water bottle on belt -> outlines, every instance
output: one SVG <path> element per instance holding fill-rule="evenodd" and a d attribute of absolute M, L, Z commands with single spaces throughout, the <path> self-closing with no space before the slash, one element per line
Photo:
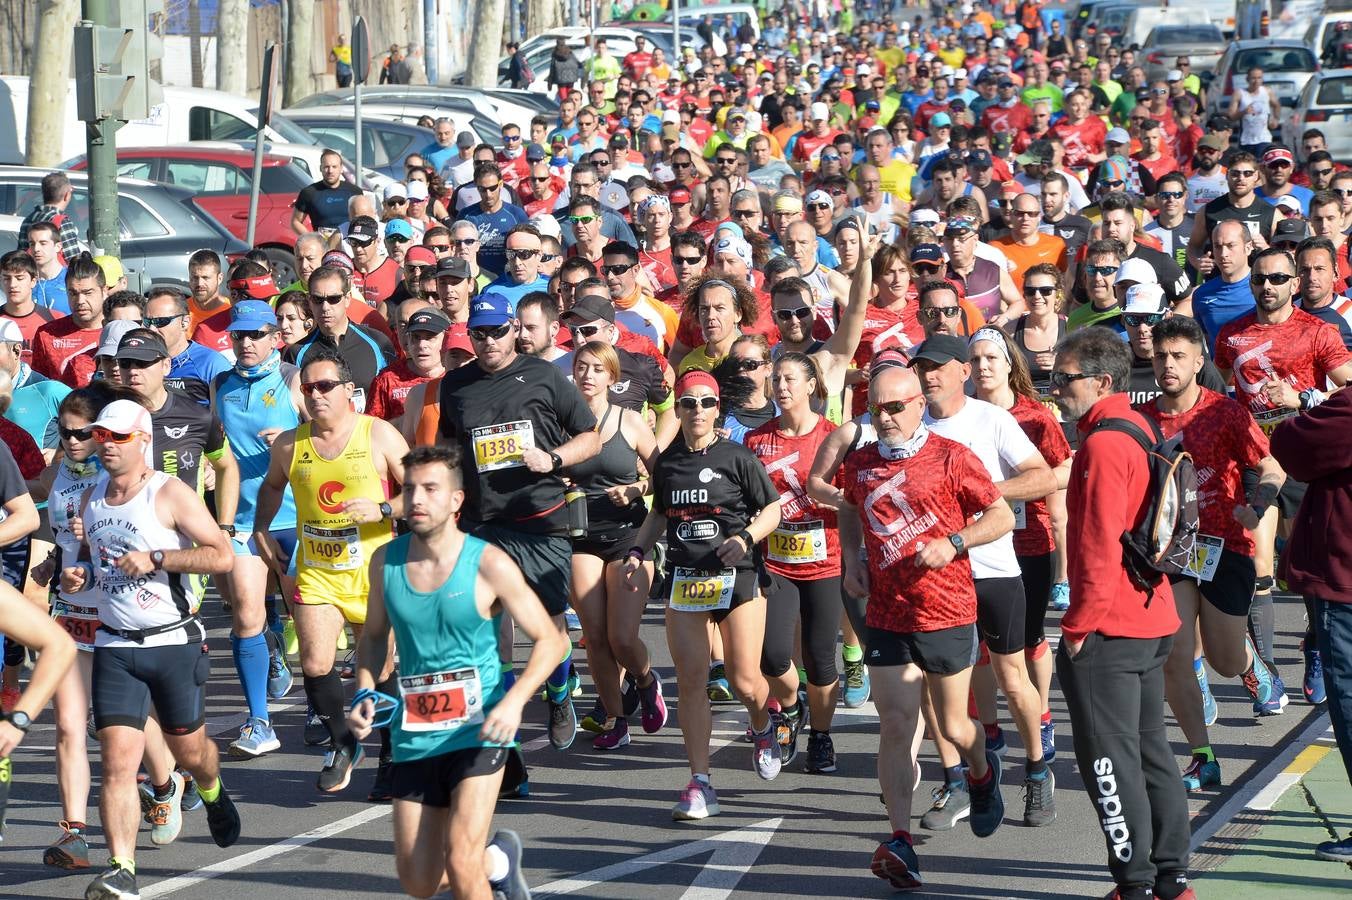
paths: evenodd
<path fill-rule="evenodd" d="M 587 498 L 584 490 L 574 484 L 569 484 L 565 490 L 565 501 L 567 510 L 568 528 L 568 534 L 570 538 L 584 537 L 588 532 L 588 521 Z"/>

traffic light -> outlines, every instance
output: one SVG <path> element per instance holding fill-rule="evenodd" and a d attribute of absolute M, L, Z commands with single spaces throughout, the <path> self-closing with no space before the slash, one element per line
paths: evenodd
<path fill-rule="evenodd" d="M 112 5 L 112 23 L 81 22 L 75 29 L 75 56 L 78 116 L 87 122 L 109 118 L 124 121 L 147 118 L 154 107 L 163 101 L 162 86 L 149 75 L 152 62 L 162 59 L 163 49 L 158 30 L 164 16 L 164 0 L 123 0 Z"/>

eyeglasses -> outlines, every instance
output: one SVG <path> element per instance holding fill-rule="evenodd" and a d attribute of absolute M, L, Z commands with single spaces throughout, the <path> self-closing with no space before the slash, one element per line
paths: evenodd
<path fill-rule="evenodd" d="M 1011 211 L 1014 216 L 1034 218 L 1041 216 L 1041 210 L 1023 210 L 1015 209 Z"/>
<path fill-rule="evenodd" d="M 1027 297 L 1039 296 L 1044 297 L 1049 297 L 1054 295 L 1057 288 L 1053 285 L 1038 286 L 1034 285 L 1026 285 L 1023 290 L 1024 295 Z"/>
<path fill-rule="evenodd" d="M 578 325 L 571 328 L 572 333 L 584 339 L 589 339 L 600 333 L 602 325 Z"/>
<path fill-rule="evenodd" d="M 1176 200 L 1183 199 L 1186 195 L 1186 193 L 1181 191 L 1158 191 L 1157 196 L 1164 200 Z"/>
<path fill-rule="evenodd" d="M 599 219 L 600 217 L 596 215 L 570 215 L 568 218 L 571 223 L 576 224 L 588 224 Z"/>
<path fill-rule="evenodd" d="M 537 249 L 526 248 L 520 249 L 509 249 L 505 250 L 505 258 L 509 260 L 529 260 L 534 258 L 541 252 Z"/>
<path fill-rule="evenodd" d="M 1088 378 L 1096 377 L 1105 373 L 1070 373 L 1054 371 L 1048 375 L 1050 386 L 1057 389 L 1064 389 L 1069 386 L 1072 382 Z"/>
<path fill-rule="evenodd" d="M 497 326 L 468 328 L 468 336 L 475 341 L 482 342 L 490 340 L 499 340 L 508 334 L 512 326 L 510 322 Z"/>
<path fill-rule="evenodd" d="M 540 262 L 544 263 L 551 262 L 559 258 L 560 254 L 540 252 Z"/>
<path fill-rule="evenodd" d="M 1159 324 L 1164 318 L 1164 313 L 1151 313 L 1147 314 L 1133 313 L 1124 313 L 1122 317 L 1125 324 L 1130 327 L 1139 327 L 1146 325 L 1153 327 Z"/>
<path fill-rule="evenodd" d="M 1286 273 L 1269 273 L 1267 274 L 1255 272 L 1251 276 L 1251 283 L 1261 286 L 1266 283 L 1270 283 L 1277 286 L 1284 285 L 1296 277 L 1295 275 Z"/>
<path fill-rule="evenodd" d="M 514 135 L 502 135 L 503 140 L 508 143 L 520 142 L 521 136 L 518 134 Z"/>
<path fill-rule="evenodd" d="M 456 247 L 468 247 L 476 245 L 480 240 L 476 237 L 473 238 L 455 239 L 451 243 Z M 451 245 L 442 245 L 440 248 L 434 247 L 434 249 L 449 250 Z"/>
<path fill-rule="evenodd" d="M 395 197 L 391 198 L 386 198 L 384 201 L 385 205 L 403 205 L 407 203 L 407 198 L 399 197 Z"/>
<path fill-rule="evenodd" d="M 1258 175 L 1257 170 L 1253 169 L 1231 169 L 1228 173 L 1229 177 L 1248 178 Z"/>
<path fill-rule="evenodd" d="M 135 437 L 136 432 L 125 433 L 119 432 L 115 432 L 105 428 L 91 428 L 92 437 L 98 442 L 101 443 L 124 444 L 129 442 Z"/>
<path fill-rule="evenodd" d="M 677 403 L 682 410 L 687 411 L 693 411 L 700 408 L 707 409 L 712 409 L 718 406 L 719 402 L 719 398 L 712 396 L 706 396 L 700 397 L 686 396 L 678 399 Z"/>
<path fill-rule="evenodd" d="M 752 372 L 769 365 L 769 360 L 744 358 L 738 361 L 736 367 L 739 372 Z"/>
<path fill-rule="evenodd" d="M 812 309 L 806 306 L 803 306 L 791 309 L 779 309 L 775 310 L 775 315 L 779 320 L 787 322 L 793 319 L 806 319 L 810 317 L 812 313 Z"/>
<path fill-rule="evenodd" d="M 1155 96 L 1163 96 L 1167 95 L 1168 91 L 1167 89 L 1153 89 L 1149 92 Z"/>
<path fill-rule="evenodd" d="M 1310 170 L 1310 176 L 1315 177 L 1322 178 L 1330 176 L 1334 172 L 1334 168 L 1330 168 L 1315 170 Z"/>
<path fill-rule="evenodd" d="M 263 341 L 271 337 L 273 332 L 266 330 L 257 330 L 237 331 L 233 330 L 229 332 L 232 339 L 238 341 Z"/>
<path fill-rule="evenodd" d="M 700 264 L 704 259 L 703 255 L 687 256 L 681 256 L 673 255 L 672 258 L 673 265 L 678 266 L 694 266 Z"/>
<path fill-rule="evenodd" d="M 117 360 L 118 369 L 125 370 L 140 370 L 148 368 L 158 364 L 162 360 Z"/>
<path fill-rule="evenodd" d="M 186 318 L 186 314 L 177 314 L 169 316 L 148 317 L 143 320 L 143 324 L 148 325 L 154 328 L 163 328 L 168 326 L 178 320 Z"/>
<path fill-rule="evenodd" d="M 324 295 L 311 294 L 311 298 L 315 303 L 324 304 L 337 305 L 345 301 L 348 297 L 344 294 Z"/>
<path fill-rule="evenodd" d="M 628 272 L 634 267 L 635 263 L 604 265 L 599 268 L 604 274 L 614 276 L 619 276 Z"/>
<path fill-rule="evenodd" d="M 308 396 L 314 396 L 320 394 L 328 394 L 340 385 L 351 383 L 344 380 L 338 380 L 325 379 L 309 382 L 302 382 L 300 386 L 303 393 Z"/>
<path fill-rule="evenodd" d="M 449 252 L 451 248 L 451 244 L 427 244 L 425 245 L 435 253 L 442 253 Z M 475 241 L 470 241 L 465 243 L 471 244 Z"/>
<path fill-rule="evenodd" d="M 960 314 L 961 310 L 960 306 L 947 306 L 945 307 L 933 307 L 921 310 L 920 313 L 927 319 L 931 321 L 937 321 L 940 317 L 947 318 L 955 318 Z"/>
<path fill-rule="evenodd" d="M 1090 265 L 1085 268 L 1092 275 L 1103 277 L 1107 277 L 1115 274 L 1119 271 L 1119 266 L 1100 266 Z"/>
<path fill-rule="evenodd" d="M 92 426 L 78 429 L 70 429 L 59 425 L 59 434 L 61 439 L 72 439 L 80 441 L 88 441 L 93 434 Z"/>
<path fill-rule="evenodd" d="M 754 209 L 750 210 L 733 210 L 733 217 L 739 219 L 748 219 L 753 218 L 758 215 L 759 211 Z"/>
<path fill-rule="evenodd" d="M 914 395 L 900 400 L 890 401 L 868 405 L 868 412 L 875 418 L 885 413 L 891 416 L 896 416 L 903 412 L 909 404 L 922 399 L 922 395 Z"/>

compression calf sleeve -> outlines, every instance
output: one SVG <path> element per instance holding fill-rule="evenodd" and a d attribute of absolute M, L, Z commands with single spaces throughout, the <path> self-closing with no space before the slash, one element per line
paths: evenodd
<path fill-rule="evenodd" d="M 247 638 L 241 638 L 232 633 L 230 638 L 234 663 L 251 717 L 270 722 L 267 701 L 267 684 L 269 671 L 270 651 L 266 632 Z"/>
<path fill-rule="evenodd" d="M 343 691 L 342 682 L 337 669 L 332 669 L 327 674 L 318 677 L 304 676 L 304 685 L 308 701 L 316 714 L 328 730 L 335 746 L 343 742 L 348 735 L 343 704 Z"/>
<path fill-rule="evenodd" d="M 1275 621 L 1270 582 L 1266 587 L 1261 585 L 1251 602 L 1248 615 L 1248 623 L 1250 634 L 1262 660 L 1275 672 L 1276 668 L 1273 656 Z"/>

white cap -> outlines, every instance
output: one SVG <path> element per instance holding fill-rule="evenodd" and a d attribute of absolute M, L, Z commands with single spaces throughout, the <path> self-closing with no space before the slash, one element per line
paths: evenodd
<path fill-rule="evenodd" d="M 1275 204 L 1277 208 L 1282 208 L 1298 212 L 1302 211 L 1301 203 L 1296 197 L 1290 194 L 1286 194 L 1277 199 Z"/>
<path fill-rule="evenodd" d="M 763 123 L 763 119 L 760 113 L 754 110 L 749 110 L 746 114 L 747 131 L 754 133 L 761 130 Z"/>
<path fill-rule="evenodd" d="M 1164 311 L 1164 292 L 1162 286 L 1156 283 L 1145 283 L 1134 285 L 1126 290 L 1123 313 L 1158 313 Z"/>
<path fill-rule="evenodd" d="M 1133 258 L 1123 261 L 1114 280 L 1114 284 L 1119 284 L 1125 282 L 1134 282 L 1140 284 L 1158 284 L 1158 276 L 1151 264 L 1144 259 L 1138 258 Z"/>
<path fill-rule="evenodd" d="M 748 54 L 753 52 L 753 48 L 751 44 L 747 43 L 742 43 L 737 50 L 741 54 Z"/>
<path fill-rule="evenodd" d="M 541 213 L 529 219 L 528 223 L 536 227 L 541 234 L 552 237 L 557 240 L 562 240 L 561 226 L 558 220 L 554 216 L 547 213 Z"/>
<path fill-rule="evenodd" d="M 20 328 L 16 322 L 11 319 L 5 318 L 0 320 L 0 343 L 24 343 L 24 337 Z"/>
<path fill-rule="evenodd" d="M 936 226 L 940 223 L 941 219 L 938 211 L 928 208 L 913 208 L 910 217 L 910 225 L 923 225 Z"/>
<path fill-rule="evenodd" d="M 1173 70 L 1169 70 L 1167 74 L 1166 81 L 1171 83 L 1174 82 L 1179 82 L 1183 81 L 1183 73 L 1179 70 L 1175 69 Z"/>
<path fill-rule="evenodd" d="M 868 64 L 864 63 L 857 66 L 856 72 L 859 77 L 870 76 L 873 74 L 872 69 Z"/>
<path fill-rule="evenodd" d="M 674 109 L 667 109 L 662 114 L 662 124 L 673 124 L 680 125 L 682 121 L 681 116 L 679 111 Z"/>
<path fill-rule="evenodd" d="M 402 183 L 398 182 L 393 182 L 385 187 L 383 193 L 384 199 L 388 201 L 393 198 L 402 198 L 407 199 L 408 193 L 406 186 Z"/>
<path fill-rule="evenodd" d="M 150 411 L 139 403 L 131 400 L 116 400 L 105 407 L 91 427 L 103 429 L 120 434 L 139 432 L 149 436 L 152 432 Z"/>
<path fill-rule="evenodd" d="M 413 180 L 407 186 L 407 195 L 409 200 L 424 200 L 428 198 L 428 188 L 425 182 L 418 180 Z"/>
<path fill-rule="evenodd" d="M 810 110 L 810 117 L 812 121 L 822 121 L 829 120 L 830 116 L 829 108 L 826 103 L 818 101 L 813 103 Z"/>
<path fill-rule="evenodd" d="M 952 66 L 946 64 L 942 66 L 941 72 L 943 76 L 947 78 L 951 78 L 954 74 L 954 70 Z"/>
<path fill-rule="evenodd" d="M 95 357 L 115 357 L 122 338 L 130 331 L 142 327 L 142 323 L 128 320 L 114 320 L 105 324 L 102 328 Z"/>
<path fill-rule="evenodd" d="M 901 33 L 909 33 L 911 30 L 911 23 L 903 21 L 899 26 Z"/>
<path fill-rule="evenodd" d="M 989 47 L 994 47 L 1003 48 L 1005 45 L 1005 39 L 1000 36 L 994 36 L 989 43 Z"/>
<path fill-rule="evenodd" d="M 968 71 L 964 68 L 960 68 L 953 72 L 953 78 L 956 80 L 963 80 L 968 78 Z"/>

